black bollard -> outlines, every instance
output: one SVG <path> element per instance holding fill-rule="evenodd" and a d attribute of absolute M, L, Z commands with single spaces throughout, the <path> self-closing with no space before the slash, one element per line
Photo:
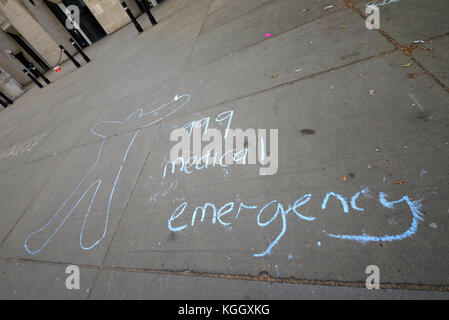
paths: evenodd
<path fill-rule="evenodd" d="M 78 68 L 82 67 L 81 66 L 67 50 L 61 45 L 59 45 L 59 47 L 66 55 L 75 65 Z"/>
<path fill-rule="evenodd" d="M 121 3 L 123 7 L 134 24 L 136 28 L 139 33 L 143 32 L 143 30 L 142 28 L 130 10 L 125 2 L 121 2 Z"/>
<path fill-rule="evenodd" d="M 135 1 L 139 8 L 142 12 L 145 12 L 145 10 L 141 1 L 142 0 L 135 0 Z"/>
<path fill-rule="evenodd" d="M 0 104 L 5 108 L 9 107 L 8 106 L 8 103 L 6 102 L 1 99 L 0 100 Z"/>
<path fill-rule="evenodd" d="M 6 50 L 6 51 L 10 56 L 12 59 L 16 59 L 28 70 L 32 70 L 34 66 L 31 62 L 25 63 L 25 62 L 18 59 L 15 56 L 10 50 Z M 38 77 L 39 75 L 35 73 L 32 71 L 35 77 Z"/>
<path fill-rule="evenodd" d="M 26 69 L 21 70 L 40 88 L 43 88 L 43 86 L 30 72 Z"/>
<path fill-rule="evenodd" d="M 78 53 L 82 56 L 84 60 L 88 63 L 91 61 L 90 59 L 84 52 L 72 38 L 69 38 L 69 40 L 73 46 L 74 46 Z"/>
<path fill-rule="evenodd" d="M 143 5 L 144 8 L 146 13 L 149 18 L 149 19 L 152 24 L 152 25 L 156 25 L 157 23 L 156 19 L 154 17 L 151 13 L 150 11 L 150 7 L 148 1 L 149 0 L 139 0 L 142 1 Z"/>
<path fill-rule="evenodd" d="M 13 104 L 13 101 L 6 96 L 6 95 L 1 92 L 0 93 L 0 97 L 8 103 L 6 104 Z"/>
<path fill-rule="evenodd" d="M 37 75 L 42 78 L 47 84 L 49 84 L 52 82 L 42 74 L 37 68 L 33 67 L 30 71 L 31 71 L 35 74 L 39 74 Z"/>

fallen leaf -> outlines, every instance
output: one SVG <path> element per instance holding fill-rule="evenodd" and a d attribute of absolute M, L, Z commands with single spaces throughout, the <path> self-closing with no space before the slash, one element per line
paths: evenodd
<path fill-rule="evenodd" d="M 403 67 L 409 67 L 413 65 L 413 63 L 406 63 L 408 64 L 404 64 Z"/>
<path fill-rule="evenodd" d="M 273 74 L 272 73 L 271 78 L 276 78 L 280 75 L 276 74 Z"/>
<path fill-rule="evenodd" d="M 398 181 L 394 182 L 394 184 L 401 185 L 399 184 L 403 184 L 407 181 L 403 180 Z"/>
<path fill-rule="evenodd" d="M 298 72 L 302 71 L 300 70 L 302 69 L 296 69 L 293 71 Z"/>
<path fill-rule="evenodd" d="M 350 179 L 346 176 L 342 176 L 344 177 L 342 178 L 344 182 L 348 182 L 349 180 Z"/>
<path fill-rule="evenodd" d="M 407 76 L 409 78 L 416 78 L 418 75 L 418 73 L 408 73 Z"/>

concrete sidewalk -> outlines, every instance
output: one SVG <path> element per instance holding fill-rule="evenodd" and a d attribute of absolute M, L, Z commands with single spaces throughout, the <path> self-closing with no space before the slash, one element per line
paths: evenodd
<path fill-rule="evenodd" d="M 34 87 L 8 108 L 0 111 L 0 299 L 444 299 L 449 299 L 448 179 L 449 175 L 449 3 L 444 0 L 423 1 L 417 0 L 379 1 L 381 30 L 367 30 L 364 15 L 367 1 L 331 0 L 167 0 L 151 10 L 159 23 L 153 27 L 144 14 L 138 18 L 145 30 L 139 35 L 132 23 L 85 50 L 93 61 L 77 70 L 66 62 L 63 75 L 50 75 L 53 83 L 40 90 Z M 231 115 L 230 128 L 279 129 L 279 166 L 276 175 L 259 176 L 259 165 L 218 166 L 184 172 L 163 172 L 173 144 L 169 133 L 196 120 L 207 119 L 209 126 L 225 133 L 226 122 L 219 120 L 224 111 Z M 77 265 L 81 271 L 81 290 L 66 290 L 66 266 Z M 381 290 L 367 290 L 365 269 L 370 265 L 379 266 Z M 218 211 L 232 208 L 222 220 L 214 223 L 212 207 Z M 204 222 L 194 215 L 196 207 L 208 206 Z M 179 231 L 170 230 L 170 221 Z"/>

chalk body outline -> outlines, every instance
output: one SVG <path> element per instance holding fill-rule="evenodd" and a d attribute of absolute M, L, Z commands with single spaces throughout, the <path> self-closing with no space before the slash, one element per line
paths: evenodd
<path fill-rule="evenodd" d="M 27 252 L 32 255 L 40 253 L 50 242 L 76 209 L 80 203 L 96 184 L 96 188 L 84 217 L 80 235 L 80 247 L 84 250 L 90 250 L 95 247 L 103 240 L 107 233 L 110 213 L 110 208 L 115 191 L 124 165 L 128 157 L 129 152 L 137 136 L 141 130 L 155 124 L 172 115 L 186 105 L 190 100 L 190 94 L 175 95 L 174 103 L 182 98 L 187 98 L 181 105 L 174 109 L 164 116 L 159 117 L 155 120 L 143 125 L 139 126 L 133 135 L 130 142 L 127 147 L 121 162 L 118 172 L 115 177 L 113 186 L 108 199 L 108 203 L 105 220 L 105 225 L 102 236 L 89 246 L 83 246 L 83 236 L 85 226 L 98 191 L 102 183 L 102 179 L 97 179 L 87 187 L 79 199 L 66 215 L 62 221 L 51 234 L 37 250 L 31 250 L 28 246 L 28 242 L 34 235 L 38 234 L 47 228 L 59 215 L 66 205 L 80 188 L 83 183 L 98 165 L 105 142 L 105 140 L 101 142 L 96 159 L 94 163 L 83 177 L 80 182 L 64 201 L 47 223 L 40 228 L 30 234 L 25 240 L 24 247 Z M 141 108 L 134 111 L 127 117 L 125 121 L 102 121 L 94 125 L 89 132 L 104 139 L 108 137 L 99 133 L 94 129 L 103 124 L 123 124 L 128 121 L 136 114 L 138 118 L 153 114 L 157 115 L 158 111 L 165 108 L 171 104 L 169 102 L 151 111 L 145 112 Z"/>

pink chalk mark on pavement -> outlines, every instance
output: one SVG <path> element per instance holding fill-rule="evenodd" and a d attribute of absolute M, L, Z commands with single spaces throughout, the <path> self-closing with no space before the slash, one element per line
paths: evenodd
<path fill-rule="evenodd" d="M 266 38 L 270 37 L 273 35 L 270 33 L 268 33 L 264 35 Z"/>

